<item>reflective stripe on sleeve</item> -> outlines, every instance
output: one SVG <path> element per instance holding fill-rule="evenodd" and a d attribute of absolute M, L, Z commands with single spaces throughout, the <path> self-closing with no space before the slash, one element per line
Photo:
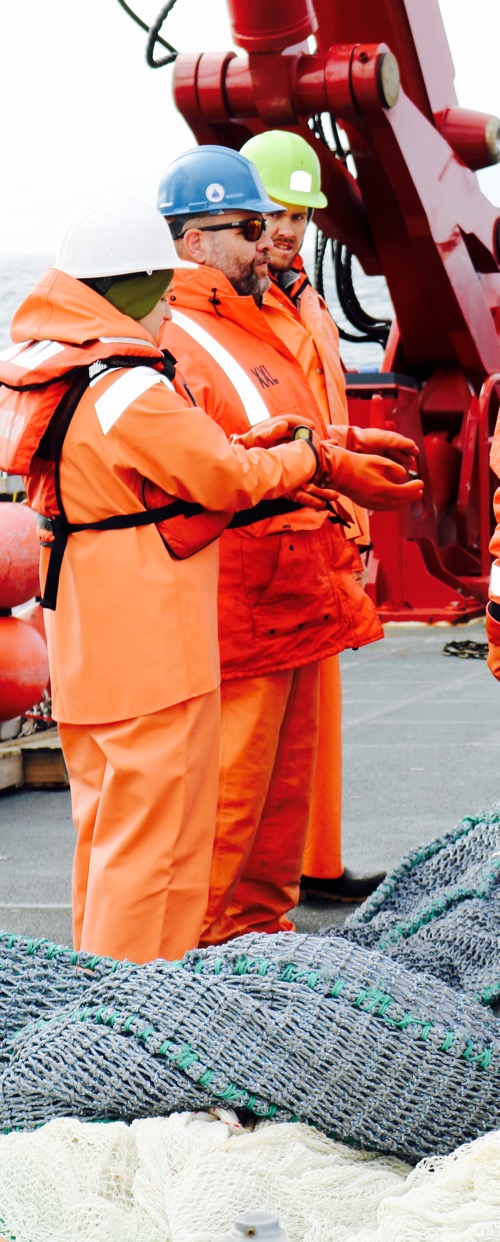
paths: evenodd
<path fill-rule="evenodd" d="M 500 564 L 496 563 L 493 563 L 491 568 L 489 590 L 490 595 L 494 596 L 500 599 Z"/>
<path fill-rule="evenodd" d="M 176 309 L 172 311 L 172 320 L 205 349 L 208 354 L 217 362 L 233 386 L 244 407 L 249 423 L 253 426 L 270 418 L 270 413 L 262 397 L 245 371 L 230 353 L 204 328 Z"/>
<path fill-rule="evenodd" d="M 137 399 L 152 387 L 158 384 L 163 384 L 171 390 L 175 391 L 172 384 L 166 377 L 148 367 L 139 366 L 127 371 L 114 381 L 102 396 L 98 397 L 95 403 L 95 409 L 102 430 L 105 436 L 125 410 Z"/>

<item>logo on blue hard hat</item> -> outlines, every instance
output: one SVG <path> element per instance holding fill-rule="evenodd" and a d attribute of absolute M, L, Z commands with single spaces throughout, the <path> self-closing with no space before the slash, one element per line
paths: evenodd
<path fill-rule="evenodd" d="M 224 187 L 218 183 L 212 183 L 207 186 L 205 193 L 206 198 L 211 202 L 218 202 L 224 199 L 225 195 Z"/>

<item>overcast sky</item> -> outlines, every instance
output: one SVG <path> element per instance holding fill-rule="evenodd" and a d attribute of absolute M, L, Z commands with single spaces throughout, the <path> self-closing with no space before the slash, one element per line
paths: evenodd
<path fill-rule="evenodd" d="M 159 177 L 171 158 L 194 143 L 192 133 L 174 107 L 171 88 L 172 69 L 151 70 L 145 62 L 146 35 L 113 0 L 0 0 L 0 81 L 2 181 L 0 200 L 0 255 L 36 254 L 52 259 L 59 237 L 72 217 L 85 205 L 124 194 L 155 202 Z M 456 70 L 455 84 L 460 104 L 477 110 L 500 114 L 500 77 L 498 63 L 500 40 L 500 0 L 439 0 Z M 226 0 L 178 0 L 161 33 L 181 51 L 220 50 L 231 46 Z M 479 175 L 483 191 L 500 208 L 500 165 Z M 161 0 L 129 0 L 130 6 L 148 23 L 160 12 Z"/>

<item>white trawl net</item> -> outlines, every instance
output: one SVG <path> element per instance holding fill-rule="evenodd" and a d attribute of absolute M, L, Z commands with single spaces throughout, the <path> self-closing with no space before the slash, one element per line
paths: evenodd
<path fill-rule="evenodd" d="M 216 1242 L 245 1208 L 263 1208 L 276 1213 L 291 1242 L 497 1242 L 500 1237 L 500 1130 L 489 1134 L 440 1159 L 426 1160 L 413 1169 L 395 1158 L 355 1151 L 302 1124 L 259 1122 L 252 1131 L 242 1126 L 233 1113 L 219 1109 L 209 1113 L 185 1113 L 133 1122 L 87 1123 L 57 1118 L 33 1133 L 12 1133 L 0 1137 L 0 1234 L 20 1242 Z"/>

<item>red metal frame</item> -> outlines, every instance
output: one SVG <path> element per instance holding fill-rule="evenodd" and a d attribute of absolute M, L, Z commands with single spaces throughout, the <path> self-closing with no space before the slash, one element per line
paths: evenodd
<path fill-rule="evenodd" d="M 288 128 L 303 134 L 315 146 L 322 165 L 322 182 L 330 205 L 314 215 L 323 232 L 349 246 L 368 274 L 385 274 L 396 315 L 381 370 L 401 377 L 390 392 L 376 376 L 360 396 L 354 374 L 347 373 L 351 421 L 374 416 L 415 436 L 427 493 L 423 509 L 403 516 L 373 515 L 372 525 L 374 548 L 370 588 L 383 619 L 464 619 L 484 610 L 490 562 L 488 548 L 492 519 L 489 450 L 500 392 L 500 229 L 499 212 L 481 192 L 474 170 L 494 160 L 488 117 L 458 108 L 453 85 L 453 67 L 437 0 L 348 0 L 253 0 L 228 0 L 235 42 L 248 52 L 179 56 L 174 69 L 175 101 L 200 143 L 217 142 L 239 149 L 248 136 L 267 128 Z M 310 117 L 331 113 L 347 135 L 357 177 L 307 128 Z M 303 40 L 315 33 L 317 51 L 312 52 Z"/>

